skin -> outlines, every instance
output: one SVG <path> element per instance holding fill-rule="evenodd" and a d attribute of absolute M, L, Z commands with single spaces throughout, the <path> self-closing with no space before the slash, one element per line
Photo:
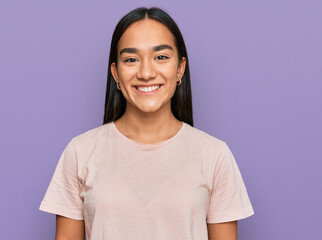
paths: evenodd
<path fill-rule="evenodd" d="M 231 222 L 220 223 L 212 224 L 207 224 L 208 235 L 208 239 L 211 240 L 237 240 L 237 221 L 233 221 Z"/>
<path fill-rule="evenodd" d="M 122 134 L 135 141 L 143 143 L 154 143 L 166 140 L 172 137 L 179 131 L 182 126 L 182 122 L 176 119 L 171 110 L 171 99 L 175 92 L 178 79 L 183 77 L 187 60 L 183 57 L 179 62 L 178 54 L 173 35 L 164 25 L 154 20 L 149 19 L 145 19 L 133 23 L 124 33 L 120 39 L 117 48 L 118 52 L 117 67 L 115 63 L 111 63 L 111 71 L 116 83 L 119 83 L 122 93 L 126 100 L 126 111 L 122 117 L 115 121 L 115 125 Z M 57 215 L 56 226 L 56 240 L 84 240 L 84 220 L 74 220 Z M 214 224 L 207 224 L 209 240 L 237 240 L 237 221 L 233 222 Z M 154 85 L 162 84 L 162 86 L 155 94 L 149 95 L 144 95 L 135 90 L 134 85 Z"/>
<path fill-rule="evenodd" d="M 123 34 L 118 44 L 118 66 L 114 63 L 111 64 L 111 71 L 115 81 L 120 83 L 121 90 L 123 95 L 127 101 L 126 110 L 123 116 L 115 122 L 116 127 L 126 136 L 135 141 L 145 143 L 153 143 L 162 141 L 168 139 L 177 133 L 183 124 L 173 116 L 171 109 L 171 99 L 176 89 L 176 81 L 183 76 L 185 68 L 186 60 L 184 56 L 179 63 L 177 50 L 172 33 L 162 24 L 156 21 L 147 19 L 133 23 Z M 142 95 L 132 86 L 143 85 L 148 84 L 163 84 L 156 94 L 150 95 Z M 135 48 L 138 50 L 134 53 L 119 53 L 125 48 Z M 155 51 L 153 47 L 166 45 L 172 48 Z"/>
<path fill-rule="evenodd" d="M 82 220 L 76 220 L 68 218 L 58 215 L 56 215 L 56 233 L 55 240 L 84 240 L 85 236 L 85 228 L 84 221 Z"/>

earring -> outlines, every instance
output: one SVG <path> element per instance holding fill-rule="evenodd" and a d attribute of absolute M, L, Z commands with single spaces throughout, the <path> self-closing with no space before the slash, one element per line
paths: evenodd
<path fill-rule="evenodd" d="M 117 89 L 119 89 L 120 91 L 121 88 L 119 84 L 119 82 L 117 82 Z"/>
<path fill-rule="evenodd" d="M 178 87 L 181 83 L 181 78 L 178 78 L 177 85 Z"/>

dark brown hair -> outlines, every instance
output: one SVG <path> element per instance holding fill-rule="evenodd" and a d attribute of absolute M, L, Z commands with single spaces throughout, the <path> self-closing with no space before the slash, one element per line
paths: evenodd
<path fill-rule="evenodd" d="M 182 35 L 176 23 L 166 12 L 159 8 L 154 7 L 149 9 L 142 7 L 133 10 L 124 16 L 118 23 L 115 28 L 112 38 L 110 49 L 109 64 L 108 68 L 106 92 L 105 103 L 105 108 L 103 124 L 105 124 L 116 120 L 124 114 L 126 106 L 126 100 L 121 92 L 117 89 L 115 81 L 111 73 L 111 65 L 114 61 L 117 67 L 117 45 L 121 37 L 128 27 L 134 22 L 148 18 L 161 22 L 164 25 L 172 32 L 178 52 L 179 62 L 181 61 L 182 57 L 186 57 L 186 65 L 184 74 L 182 78 L 182 83 L 177 88 L 171 100 L 171 110 L 174 116 L 179 120 L 187 123 L 193 127 L 192 97 L 191 90 L 189 63 L 186 48 Z"/>

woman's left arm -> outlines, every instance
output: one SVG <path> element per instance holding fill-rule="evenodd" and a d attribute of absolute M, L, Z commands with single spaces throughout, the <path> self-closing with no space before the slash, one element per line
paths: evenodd
<path fill-rule="evenodd" d="M 217 223 L 207 224 L 208 234 L 208 240 L 237 240 L 237 221 L 231 221 L 233 222 Z"/>

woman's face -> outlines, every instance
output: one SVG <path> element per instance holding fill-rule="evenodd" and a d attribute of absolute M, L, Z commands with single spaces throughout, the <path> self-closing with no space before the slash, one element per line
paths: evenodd
<path fill-rule="evenodd" d="M 183 57 L 179 64 L 178 58 L 178 54 L 173 35 L 166 26 L 155 20 L 145 19 L 133 23 L 124 33 L 120 39 L 118 45 L 118 66 L 116 67 L 115 63 L 111 63 L 111 71 L 115 81 L 119 83 L 123 95 L 127 101 L 127 108 L 131 107 L 144 112 L 154 112 L 166 106 L 171 109 L 171 99 L 175 92 L 176 88 L 176 81 L 183 76 L 185 68 L 186 59 Z"/>

